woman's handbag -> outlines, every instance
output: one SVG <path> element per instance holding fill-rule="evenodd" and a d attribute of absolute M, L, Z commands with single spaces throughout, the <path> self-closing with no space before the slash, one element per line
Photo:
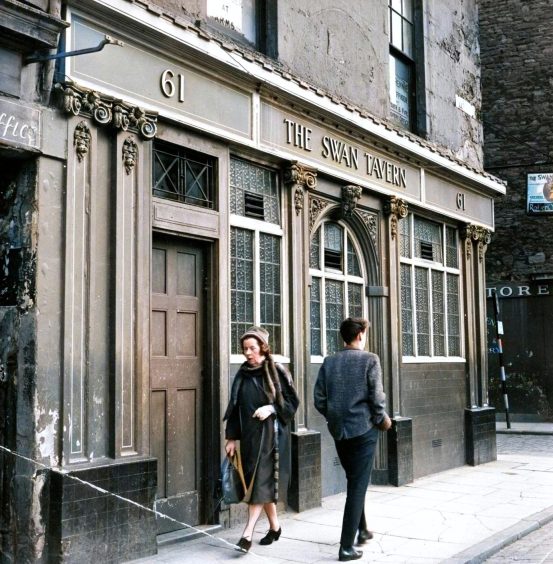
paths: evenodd
<path fill-rule="evenodd" d="M 232 457 L 226 456 L 222 463 L 221 470 L 221 475 L 222 495 L 223 501 L 227 504 L 231 504 L 240 503 L 244 498 L 246 491 L 245 479 L 242 468 L 240 454 L 236 450 Z"/>

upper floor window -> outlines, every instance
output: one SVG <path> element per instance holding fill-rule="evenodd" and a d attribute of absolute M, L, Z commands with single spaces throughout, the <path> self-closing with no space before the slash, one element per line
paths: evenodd
<path fill-rule="evenodd" d="M 392 120 L 403 128 L 411 130 L 415 128 L 415 35 L 414 0 L 389 0 L 390 55 L 389 60 L 390 82 L 390 108 Z"/>
<path fill-rule="evenodd" d="M 402 345 L 403 357 L 461 357 L 460 277 L 458 240 L 457 229 L 412 215 L 401 221 L 400 254 Z"/>
<path fill-rule="evenodd" d="M 245 40 L 260 51 L 272 57 L 277 57 L 276 18 L 276 6 L 277 0 L 207 0 L 207 16 L 214 22 L 237 40 Z"/>
<path fill-rule="evenodd" d="M 343 349 L 343 341 L 339 332 L 340 323 L 347 317 L 363 317 L 365 310 L 364 278 L 362 268 L 361 254 L 352 234 L 346 226 L 340 223 L 329 221 L 321 225 L 312 238 L 310 250 L 310 271 L 311 277 L 310 312 L 311 334 L 311 354 L 315 356 L 324 356 Z"/>
<path fill-rule="evenodd" d="M 214 209 L 215 205 L 215 158 L 180 146 L 162 142 L 155 142 L 153 153 L 153 195 L 158 197 L 205 208 Z"/>
<path fill-rule="evenodd" d="M 274 354 L 283 354 L 282 323 L 282 240 L 283 232 L 280 222 L 280 203 L 277 174 L 271 169 L 233 157 L 230 164 L 231 234 L 230 257 L 231 269 L 231 354 L 241 354 L 240 337 L 250 325 L 259 325 L 267 329 L 270 334 L 269 343 Z"/>

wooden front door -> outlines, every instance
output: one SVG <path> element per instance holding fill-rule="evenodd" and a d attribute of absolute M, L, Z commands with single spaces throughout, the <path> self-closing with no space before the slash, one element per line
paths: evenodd
<path fill-rule="evenodd" d="M 204 282 L 204 258 L 202 248 L 192 243 L 182 242 L 178 239 L 154 237 L 152 252 L 151 316 L 150 428 L 151 452 L 158 460 L 157 510 L 189 525 L 198 525 L 202 519 L 202 486 L 203 432 L 202 394 L 204 304 L 203 292 Z M 184 527 L 166 519 L 158 518 L 158 533 L 168 532 Z"/>

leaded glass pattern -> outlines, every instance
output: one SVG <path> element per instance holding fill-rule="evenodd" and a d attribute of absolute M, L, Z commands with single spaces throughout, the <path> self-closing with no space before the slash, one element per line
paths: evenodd
<path fill-rule="evenodd" d="M 310 315 L 311 337 L 311 355 L 322 355 L 322 339 L 321 316 L 321 279 L 313 277 L 310 289 Z"/>
<path fill-rule="evenodd" d="M 433 343 L 433 356 L 446 356 L 445 343 L 445 322 L 444 299 L 444 274 L 440 271 L 431 271 L 432 281 L 432 321 Z"/>
<path fill-rule="evenodd" d="M 263 233 L 260 233 L 259 238 L 260 273 L 260 321 L 262 326 L 270 332 L 269 344 L 272 351 L 278 354 L 281 350 L 281 335 L 282 331 L 281 312 L 281 275 L 280 277 L 281 263 L 280 237 Z"/>
<path fill-rule="evenodd" d="M 460 299 L 459 292 L 459 278 L 457 275 L 447 274 L 447 317 L 448 339 L 448 356 L 461 356 L 460 323 L 460 318 L 459 303 Z"/>
<path fill-rule="evenodd" d="M 254 194 L 263 198 L 264 221 L 275 224 L 280 225 L 280 207 L 276 173 L 268 168 L 257 165 L 241 159 L 232 158 L 230 164 L 230 203 L 231 213 L 242 216 L 246 216 L 245 197 L 246 193 Z"/>
<path fill-rule="evenodd" d="M 152 192 L 154 196 L 204 208 L 215 209 L 215 158 L 175 145 L 156 141 L 153 152 L 153 185 Z"/>
<path fill-rule="evenodd" d="M 411 247 L 410 224 L 410 218 L 406 218 L 399 221 L 400 237 L 399 236 L 400 250 L 400 257 L 411 258 Z"/>
<path fill-rule="evenodd" d="M 342 349 L 342 340 L 339 331 L 340 325 L 344 318 L 344 283 L 332 280 L 326 280 L 325 287 L 326 323 L 325 331 L 326 337 L 326 349 L 327 354 L 332 354 Z"/>
<path fill-rule="evenodd" d="M 348 317 L 363 317 L 363 303 L 362 299 L 363 285 L 360 284 L 348 283 Z"/>
<path fill-rule="evenodd" d="M 402 264 L 400 268 L 401 272 L 401 309 L 402 331 L 402 339 L 403 355 L 408 356 L 414 356 L 413 331 L 413 315 L 412 296 L 411 273 L 411 265 Z"/>
<path fill-rule="evenodd" d="M 430 244 L 432 248 L 432 259 L 434 262 L 443 263 L 442 239 L 442 226 L 436 223 L 416 217 L 414 219 L 414 231 L 415 257 L 420 258 L 425 258 L 424 248 Z"/>
<path fill-rule="evenodd" d="M 418 356 L 430 356 L 430 333 L 429 308 L 428 269 L 415 267 L 415 297 L 416 317 L 417 339 L 417 352 Z"/>
<path fill-rule="evenodd" d="M 320 244 L 321 228 L 318 228 L 312 239 L 310 249 L 310 268 L 317 269 L 321 269 L 320 252 Z"/>
<path fill-rule="evenodd" d="M 231 347 L 232 353 L 237 354 L 241 353 L 240 338 L 247 328 L 254 324 L 254 260 L 253 251 L 254 233 L 248 230 L 232 228 L 231 233 Z"/>
<path fill-rule="evenodd" d="M 333 223 L 325 223 L 324 226 L 324 243 L 325 249 L 327 249 L 338 252 L 342 252 L 343 248 L 342 238 L 343 230 L 340 225 Z"/>
<path fill-rule="evenodd" d="M 360 277 L 361 275 L 361 268 L 359 259 L 356 251 L 352 241 L 350 237 L 348 237 L 348 245 L 347 260 L 348 264 L 347 269 L 348 275 Z"/>
<path fill-rule="evenodd" d="M 451 227 L 446 227 L 446 266 L 448 267 L 457 269 L 459 267 L 458 256 L 457 231 Z"/>

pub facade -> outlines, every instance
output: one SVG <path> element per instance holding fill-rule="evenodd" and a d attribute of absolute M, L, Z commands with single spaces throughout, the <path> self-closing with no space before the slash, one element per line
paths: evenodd
<path fill-rule="evenodd" d="M 312 390 L 322 359 L 342 347 L 338 328 L 344 316 L 366 316 L 371 322 L 367 346 L 380 356 L 393 429 L 381 437 L 373 482 L 401 485 L 428 474 L 467 463 L 476 464 L 495 459 L 495 416 L 488 404 L 484 258 L 494 224 L 493 197 L 506 191 L 503 183 L 450 153 L 326 92 L 204 30 L 191 19 L 173 17 L 145 2 L 87 0 L 65 6 L 64 51 L 81 51 L 109 39 L 100 51 L 66 58 L 59 68 L 47 125 L 42 130 L 36 174 L 36 264 L 34 445 L 32 458 L 63 473 L 17 467 L 13 476 L 41 473 L 41 526 L 33 533 L 45 543 L 41 558 L 76 562 L 93 549 L 99 557 L 123 560 L 156 552 L 156 538 L 194 527 L 233 523 L 243 518 L 242 507 L 217 506 L 216 488 L 224 442 L 222 416 L 234 374 L 242 362 L 239 337 L 252 323 L 268 328 L 274 357 L 291 369 L 301 400 L 292 435 L 292 464 L 287 504 L 297 512 L 320 505 L 321 497 L 344 490 L 345 484 L 324 419 L 313 408 Z M 90 483 L 171 517 L 166 519 L 97 490 L 91 492 Z"/>

